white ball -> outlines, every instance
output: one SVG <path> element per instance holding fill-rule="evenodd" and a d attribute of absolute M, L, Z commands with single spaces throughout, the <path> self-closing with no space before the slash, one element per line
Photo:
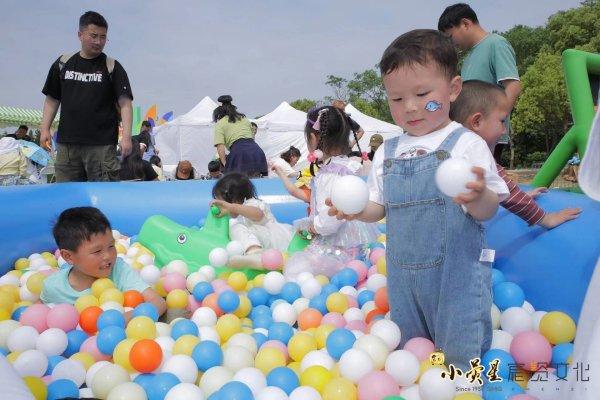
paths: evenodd
<path fill-rule="evenodd" d="M 143 267 L 140 271 L 140 275 L 143 280 L 148 284 L 150 285 L 154 285 L 160 278 L 161 273 L 159 268 L 154 265 L 150 264 Z"/>
<path fill-rule="evenodd" d="M 30 326 L 22 326 L 12 331 L 8 337 L 7 344 L 8 349 L 12 352 L 29 350 L 35 348 L 37 339 L 39 335 L 38 331 L 34 328 Z"/>
<path fill-rule="evenodd" d="M 85 382 L 87 387 L 91 389 L 93 379 L 96 373 L 97 372 L 104 366 L 112 364 L 108 361 L 104 360 L 103 361 L 99 361 L 95 363 L 87 370 L 86 375 Z"/>
<path fill-rule="evenodd" d="M 241 255 L 244 254 L 244 248 L 241 242 L 240 242 L 236 240 L 232 240 L 227 244 L 226 249 L 227 253 L 231 256 Z"/>
<path fill-rule="evenodd" d="M 214 267 L 223 267 L 227 264 L 229 256 L 227 252 L 224 248 L 216 248 L 212 250 L 211 250 L 209 254 L 209 260 L 210 264 Z"/>
<path fill-rule="evenodd" d="M 163 322 L 156 322 L 155 325 L 157 333 L 157 337 L 164 336 L 170 336 L 171 328 L 172 327 L 168 324 Z"/>
<path fill-rule="evenodd" d="M 347 322 L 360 320 L 358 321 L 364 320 L 364 314 L 360 309 L 356 308 L 349 308 L 344 312 L 343 316 L 344 318 Z"/>
<path fill-rule="evenodd" d="M 495 329 L 500 329 L 500 324 L 501 312 L 498 307 L 494 304 L 492 304 L 491 308 L 491 312 L 492 328 Z"/>
<path fill-rule="evenodd" d="M 227 347 L 234 346 L 239 346 L 244 348 L 250 352 L 253 356 L 256 356 L 258 349 L 256 341 L 252 336 L 246 333 L 237 333 L 230 337 L 226 344 Z"/>
<path fill-rule="evenodd" d="M 370 334 L 377 336 L 383 340 L 386 344 L 389 351 L 395 350 L 398 346 L 401 340 L 401 332 L 398 326 L 394 322 L 390 320 L 383 319 L 377 321 L 372 325 L 370 330 Z"/>
<path fill-rule="evenodd" d="M 119 240 L 122 236 L 122 234 L 117 230 L 113 229 L 112 232 L 113 237 L 115 240 Z"/>
<path fill-rule="evenodd" d="M 39 299 L 39 295 L 32 293 L 26 286 L 22 286 L 19 290 L 19 294 L 22 301 L 26 301 L 35 302 Z"/>
<path fill-rule="evenodd" d="M 118 385 L 111 390 L 108 395 L 107 400 L 147 400 L 147 396 L 145 391 L 140 385 L 133 382 L 126 382 Z"/>
<path fill-rule="evenodd" d="M 452 400 L 455 396 L 455 385 L 454 381 L 442 377 L 441 375 L 443 371 L 441 368 L 434 367 L 424 372 L 423 374 L 419 379 L 419 394 L 423 400 Z"/>
<path fill-rule="evenodd" d="M 464 375 L 460 376 L 456 376 L 454 382 L 456 387 L 455 390 L 455 396 L 466 392 L 470 392 L 481 393 L 482 389 L 482 385 L 477 382 L 471 383 L 468 378 Z"/>
<path fill-rule="evenodd" d="M 302 297 L 295 300 L 292 305 L 293 305 L 295 309 L 297 314 L 299 314 L 306 309 L 309 308 L 309 299 L 304 297 Z"/>
<path fill-rule="evenodd" d="M 215 270 L 212 266 L 208 265 L 206 265 L 201 267 L 198 271 L 202 273 L 207 279 L 208 283 L 214 280 L 216 276 L 216 274 Z"/>
<path fill-rule="evenodd" d="M 254 357 L 252 353 L 244 347 L 235 345 L 231 345 L 226 347 L 223 351 L 223 361 L 222 366 L 227 368 L 234 373 L 244 368 L 254 367 Z"/>
<path fill-rule="evenodd" d="M 415 355 L 408 351 L 404 350 L 398 350 L 391 353 L 388 357 L 385 363 L 385 371 L 396 380 L 399 386 L 408 386 L 414 384 L 418 377 L 420 372 L 420 364 Z"/>
<path fill-rule="evenodd" d="M 295 279 L 298 284 L 301 285 L 306 281 L 312 278 L 314 278 L 314 276 L 311 272 L 305 271 L 298 274 Z"/>
<path fill-rule="evenodd" d="M 18 277 L 13 274 L 5 274 L 4 276 L 0 277 L 0 285 L 11 285 L 19 287 L 20 285 L 20 281 Z"/>
<path fill-rule="evenodd" d="M 533 330 L 533 326 L 532 317 L 527 311 L 520 307 L 511 307 L 506 310 L 502 312 L 500 322 L 502 329 L 507 332 L 514 336 L 522 332 Z"/>
<path fill-rule="evenodd" d="M 331 202 L 338 210 L 348 215 L 358 214 L 366 208 L 369 200 L 369 190 L 365 181 L 357 176 L 351 175 L 347 175 L 335 180 L 334 184 L 331 190 Z"/>
<path fill-rule="evenodd" d="M 171 260 L 167 265 L 168 271 L 171 272 L 175 272 L 180 274 L 185 277 L 189 275 L 189 270 L 188 266 L 186 262 L 182 260 Z"/>
<path fill-rule="evenodd" d="M 493 333 L 492 342 L 490 348 L 493 349 L 500 349 L 510 353 L 510 345 L 512 341 L 513 337 L 510 333 L 502 330 L 494 330 Z"/>
<path fill-rule="evenodd" d="M 319 350 L 313 350 L 305 355 L 301 362 L 301 372 L 305 371 L 308 367 L 320 365 L 324 367 L 329 370 L 331 370 L 335 364 L 335 362 L 331 356 L 325 351 Z"/>
<path fill-rule="evenodd" d="M 314 278 L 309 278 L 301 284 L 301 293 L 304 298 L 311 299 L 320 294 L 322 288 L 318 281 Z"/>
<path fill-rule="evenodd" d="M 216 366 L 209 369 L 204 373 L 200 379 L 199 386 L 202 390 L 205 396 L 209 396 L 215 392 L 221 389 L 221 387 L 231 380 L 233 377 L 233 373 L 228 369 L 224 367 L 220 366 Z"/>
<path fill-rule="evenodd" d="M 160 336 L 155 339 L 155 341 L 161 348 L 163 352 L 172 352 L 175 342 L 175 341 L 172 337 L 168 336 Z"/>
<path fill-rule="evenodd" d="M 30 262 L 36 259 L 44 258 L 40 255 L 42 254 L 36 253 L 32 253 L 28 258 Z"/>
<path fill-rule="evenodd" d="M 137 257 L 136 261 L 140 263 L 145 266 L 153 264 L 154 260 L 154 259 L 150 254 L 144 253 Z"/>
<path fill-rule="evenodd" d="M 375 292 L 379 289 L 383 287 L 387 286 L 387 279 L 385 275 L 380 274 L 376 273 L 378 274 L 374 274 L 368 278 L 367 283 L 367 288 L 372 291 Z"/>
<path fill-rule="evenodd" d="M 255 396 L 266 387 L 267 383 L 264 375 L 259 369 L 251 367 L 247 367 L 239 370 L 234 375 L 232 380 L 241 382 L 247 385 Z"/>
<path fill-rule="evenodd" d="M 368 315 L 368 313 L 376 308 L 375 302 L 372 300 L 365 302 L 365 305 L 364 303 L 362 308 L 361 306 L 361 311 L 366 315 Z"/>
<path fill-rule="evenodd" d="M 111 390 L 120 384 L 130 381 L 130 377 L 126 370 L 119 365 L 110 363 L 101 367 L 95 374 L 92 380 L 92 384 L 91 386 L 94 396 L 103 399 L 107 398 Z"/>
<path fill-rule="evenodd" d="M 192 273 L 187 277 L 186 282 L 186 286 L 189 292 L 191 293 L 196 285 L 201 282 L 206 282 L 207 280 L 206 276 L 202 273 L 198 271 Z"/>
<path fill-rule="evenodd" d="M 290 303 L 282 302 L 278 304 L 273 308 L 272 317 L 275 322 L 284 322 L 292 326 L 296 323 L 297 318 L 297 314 L 295 308 Z"/>
<path fill-rule="evenodd" d="M 201 307 L 196 309 L 192 315 L 191 320 L 199 327 L 212 327 L 216 325 L 217 320 L 217 316 L 215 312 L 211 308 L 207 307 Z"/>
<path fill-rule="evenodd" d="M 441 192 L 450 197 L 455 197 L 462 193 L 468 193 L 470 190 L 465 187 L 467 183 L 476 181 L 477 177 L 471 170 L 473 166 L 469 161 L 461 157 L 451 158 L 444 161 L 439 165 L 435 175 L 435 181 L 437 186 Z"/>
<path fill-rule="evenodd" d="M 289 400 L 321 400 L 321 396 L 319 392 L 315 389 L 309 386 L 300 386 L 295 389 L 290 393 Z"/>
<path fill-rule="evenodd" d="M 138 247 L 131 247 L 127 250 L 126 255 L 131 258 L 132 258 L 136 256 L 139 252 L 140 251 Z"/>
<path fill-rule="evenodd" d="M 30 270 L 26 272 L 19 278 L 19 286 L 23 286 L 27 284 L 26 283 L 30 276 L 36 273 L 36 271 Z M 37 267 L 34 268 L 37 269 Z M 31 264 L 30 267 L 31 269 Z M 38 260 L 37 258 L 36 260 Z"/>
<path fill-rule="evenodd" d="M 263 282 L 263 287 L 269 294 L 273 295 L 280 294 L 281 290 L 285 283 L 285 278 L 280 272 L 276 271 L 271 271 L 265 275 Z"/>
<path fill-rule="evenodd" d="M 74 382 L 78 387 L 82 386 L 85 381 L 86 375 L 86 371 L 84 367 L 80 362 L 70 359 L 66 359 L 61 361 L 56 365 L 52 371 L 52 380 L 65 379 L 70 380 Z"/>
<path fill-rule="evenodd" d="M 419 385 L 414 384 L 408 387 L 402 388 L 400 392 L 400 396 L 404 398 L 406 400 L 423 400 L 420 395 L 419 392 Z"/>
<path fill-rule="evenodd" d="M 38 335 L 36 342 L 36 349 L 48 356 L 60 355 L 65 351 L 68 345 L 68 338 L 66 333 L 60 329 L 56 328 L 50 328 Z"/>
<path fill-rule="evenodd" d="M 177 354 L 172 356 L 165 364 L 162 369 L 162 372 L 169 372 L 173 374 L 179 378 L 181 382 L 186 383 L 195 383 L 198 376 L 198 370 L 196 365 L 193 359 L 189 356 L 181 354 Z"/>
<path fill-rule="evenodd" d="M 278 387 L 272 386 L 266 386 L 255 398 L 255 400 L 288 400 L 287 394 L 283 390 Z"/>
<path fill-rule="evenodd" d="M 79 389 L 79 398 L 82 399 L 93 398 L 94 396 L 92 389 L 88 387 L 84 387 Z"/>
<path fill-rule="evenodd" d="M 349 286 L 344 286 L 338 291 L 341 293 L 347 295 L 349 295 L 356 298 L 358 294 L 358 292 L 355 287 Z"/>
<path fill-rule="evenodd" d="M 38 350 L 26 350 L 19 355 L 13 364 L 14 368 L 21 377 L 30 376 L 43 377 L 48 367 L 48 361 L 47 356 Z"/>
<path fill-rule="evenodd" d="M 201 389 L 197 386 L 193 384 L 189 383 L 180 383 L 171 388 L 167 393 L 164 400 L 204 400 L 204 395 Z"/>
<path fill-rule="evenodd" d="M 383 369 L 385 365 L 385 361 L 389 353 L 388 348 L 385 341 L 377 336 L 370 334 L 361 337 L 356 340 L 353 346 L 353 348 L 364 350 L 372 358 L 375 368 L 379 370 Z"/>
<path fill-rule="evenodd" d="M 340 375 L 356 384 L 362 377 L 363 377 L 375 369 L 374 364 L 372 359 L 369 354 L 361 349 L 352 348 L 343 353 L 338 364 Z"/>
<path fill-rule="evenodd" d="M 522 308 L 526 310 L 528 313 L 532 314 L 536 311 L 535 310 L 531 303 L 524 301 Z"/>
<path fill-rule="evenodd" d="M 537 332 L 539 332 L 539 327 L 541 320 L 547 313 L 546 311 L 535 311 L 532 315 L 532 323 L 533 329 Z"/>
<path fill-rule="evenodd" d="M 125 311 L 123 306 L 115 301 L 107 301 L 100 306 L 102 310 L 106 311 L 107 310 L 116 310 L 120 312 L 120 313 L 124 313 Z"/>
<path fill-rule="evenodd" d="M 200 337 L 201 341 L 212 341 L 218 344 L 221 344 L 221 340 L 219 335 L 215 328 L 206 326 L 204 326 L 199 328 L 199 334 L 198 336 Z"/>

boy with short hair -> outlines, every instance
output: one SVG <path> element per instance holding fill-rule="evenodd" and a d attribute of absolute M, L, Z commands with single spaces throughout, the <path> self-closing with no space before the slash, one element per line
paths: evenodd
<path fill-rule="evenodd" d="M 486 259 L 484 229 L 480 221 L 491 218 L 496 212 L 499 201 L 508 195 L 508 189 L 497 173 L 492 155 L 482 139 L 449 118 L 450 104 L 460 93 L 462 83 L 457 68 L 458 58 L 450 38 L 436 30 L 414 30 L 399 37 L 386 49 L 379 64 L 393 120 L 407 133 L 384 142 L 376 152 L 369 180 L 370 200 L 365 210 L 355 216 L 345 216 L 332 207 L 329 214 L 338 214 L 338 218 L 359 219 L 366 222 L 377 222 L 385 216 L 388 225 L 386 250 L 388 295 L 392 320 L 398 324 L 402 332 L 401 347 L 412 337 L 425 337 L 433 340 L 437 348 L 444 352 L 446 361 L 466 370 L 470 369 L 470 360 L 478 357 L 490 347 L 492 334 L 491 314 L 491 263 Z M 448 157 L 464 157 L 475 166 L 472 170 L 478 179 L 466 185 L 469 191 L 451 199 L 440 192 L 435 183 L 435 173 L 439 165 Z"/>
<path fill-rule="evenodd" d="M 504 122 L 508 115 L 509 101 L 503 89 L 491 83 L 475 80 L 463 82 L 463 87 L 459 97 L 451 104 L 450 118 L 476 133 L 484 139 L 491 151 L 504 131 Z M 497 164 L 498 173 L 506 183 L 510 192 L 509 197 L 499 204 L 518 216 L 530 225 L 539 225 L 546 228 L 551 229 L 567 221 L 577 218 L 582 210 L 578 208 L 569 208 L 551 213 L 547 213 L 537 205 L 534 198 L 546 188 L 535 189 L 531 194 L 522 191 L 517 184 L 510 179 L 501 165 Z"/>
<path fill-rule="evenodd" d="M 51 275 L 45 280 L 44 285 L 40 298 L 44 303 L 65 303 L 74 304 L 79 297 L 91 293 L 91 286 L 97 279 L 108 278 L 112 280 L 119 291 L 136 290 L 141 293 L 145 301 L 154 304 L 161 316 L 166 310 L 166 302 L 130 267 L 117 255 L 115 244 L 110 223 L 104 214 L 95 207 L 76 207 L 65 210 L 61 213 L 53 229 L 53 234 L 62 257 L 71 266 L 62 269 Z M 129 319 L 131 311 L 124 315 Z"/>

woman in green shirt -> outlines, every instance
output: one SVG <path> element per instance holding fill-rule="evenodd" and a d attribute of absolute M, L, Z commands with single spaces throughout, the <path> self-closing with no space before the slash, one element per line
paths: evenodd
<path fill-rule="evenodd" d="M 217 149 L 218 155 L 226 173 L 232 171 L 245 173 L 250 177 L 259 177 L 268 175 L 268 169 L 266 157 L 263 151 L 254 140 L 250 121 L 246 118 L 244 114 L 238 112 L 237 107 L 232 104 L 232 97 L 228 95 L 222 95 L 217 100 L 222 104 L 213 111 L 213 119 L 215 123 L 214 144 Z M 229 150 L 229 155 L 225 155 L 225 149 Z"/>

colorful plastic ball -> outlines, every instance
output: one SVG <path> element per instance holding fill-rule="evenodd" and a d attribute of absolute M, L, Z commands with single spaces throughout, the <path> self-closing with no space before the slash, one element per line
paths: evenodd
<path fill-rule="evenodd" d="M 16 359 L 12 364 L 14 368 L 21 377 L 26 376 L 33 376 L 41 378 L 45 373 L 48 368 L 49 362 L 47 356 L 40 351 L 31 349 L 32 350 L 26 350 L 19 354 Z"/>
<path fill-rule="evenodd" d="M 227 244 L 226 249 L 227 252 L 229 256 L 240 255 L 244 254 L 244 247 L 241 242 L 240 242 L 236 240 L 232 240 Z"/>
<path fill-rule="evenodd" d="M 107 400 L 147 400 L 147 396 L 145 390 L 139 385 L 135 383 L 131 382 L 124 382 L 115 387 L 110 391 L 108 395 Z"/>
<path fill-rule="evenodd" d="M 295 361 L 300 362 L 305 356 L 307 354 L 312 351 L 317 350 L 317 343 L 314 337 L 306 333 L 297 333 L 289 340 L 288 345 L 288 349 L 290 357 Z"/>
<path fill-rule="evenodd" d="M 30 326 L 20 326 L 12 331 L 8 336 L 6 346 L 11 352 L 19 352 L 35 348 L 37 339 L 39 335 L 38 331 L 34 327 Z"/>
<path fill-rule="evenodd" d="M 393 377 L 400 386 L 409 386 L 416 382 L 420 372 L 420 363 L 416 356 L 412 353 L 406 350 L 398 350 L 391 353 L 386 360 L 385 365 L 385 370 L 389 375 Z"/>
<path fill-rule="evenodd" d="M 63 355 L 69 357 L 74 354 L 80 351 L 82 344 L 87 340 L 89 336 L 84 332 L 80 330 L 72 330 L 67 333 L 68 344 L 67 347 L 63 353 Z"/>
<path fill-rule="evenodd" d="M 249 290 L 247 295 L 249 299 L 254 307 L 267 304 L 270 295 L 267 292 L 264 288 L 260 287 L 255 287 L 250 290 Z"/>
<path fill-rule="evenodd" d="M 369 193 L 368 188 L 365 181 L 359 177 L 354 175 L 347 175 L 335 180 L 334 185 L 331 191 L 331 202 L 337 209 L 346 214 L 350 215 L 359 213 L 367 206 Z"/>
<path fill-rule="evenodd" d="M 47 359 L 48 364 L 47 369 L 43 375 L 51 375 L 54 368 L 57 364 L 66 359 L 65 357 L 61 356 L 51 356 L 47 357 Z M 75 353 L 78 354 L 80 353 Z"/>
<path fill-rule="evenodd" d="M 130 362 L 130 357 L 131 350 L 137 341 L 138 339 L 129 338 L 120 342 L 115 348 L 113 355 L 113 360 L 115 364 L 119 365 L 124 368 L 128 372 L 133 372 L 135 371 L 133 367 Z"/>
<path fill-rule="evenodd" d="M 442 377 L 441 375 L 443 371 L 441 368 L 430 368 L 419 378 L 419 392 L 422 398 L 429 399 L 452 399 L 455 394 L 456 385 L 454 381 Z"/>
<path fill-rule="evenodd" d="M 189 383 L 179 383 L 171 388 L 167 393 L 164 400 L 193 400 L 195 399 L 200 400 L 204 400 L 204 395 L 201 389 L 197 386 L 193 384 Z"/>
<path fill-rule="evenodd" d="M 552 352 L 552 356 L 551 365 L 563 365 L 568 364 L 569 358 L 573 354 L 574 346 L 572 343 L 563 343 L 557 345 L 553 347 Z"/>
<path fill-rule="evenodd" d="M 520 307 L 511 307 L 502 312 L 500 319 L 500 324 L 502 329 L 514 336 L 519 333 L 532 330 L 533 328 L 532 316 L 526 311 Z"/>
<path fill-rule="evenodd" d="M 28 388 L 36 400 L 46 400 L 47 398 L 48 390 L 46 386 L 43 381 L 39 377 L 29 376 L 24 376 L 23 380 L 25 384 Z"/>
<path fill-rule="evenodd" d="M 265 374 L 265 375 L 275 368 L 280 367 L 286 366 L 286 358 L 284 354 L 279 350 L 275 348 L 269 347 L 264 347 L 259 350 L 255 359 L 255 366 Z"/>
<path fill-rule="evenodd" d="M 505 281 L 505 277 L 502 271 L 499 270 L 495 268 L 492 268 L 492 287 L 494 287 L 496 285 Z"/>
<path fill-rule="evenodd" d="M 88 337 L 81 345 L 80 351 L 88 353 L 93 356 L 96 361 L 106 360 L 110 359 L 110 355 L 103 354 L 98 348 L 97 343 L 98 335 Z"/>
<path fill-rule="evenodd" d="M 36 349 L 39 350 L 47 356 L 58 355 L 62 354 L 66 349 L 68 345 L 68 340 L 67 336 L 65 332 L 57 328 L 49 328 L 43 332 L 37 337 L 36 342 Z"/>
<path fill-rule="evenodd" d="M 19 320 L 22 325 L 27 326 L 32 326 L 40 333 L 48 328 L 47 321 L 47 316 L 50 310 L 50 308 L 44 304 L 33 304 L 26 309 L 21 315 Z"/>
<path fill-rule="evenodd" d="M 241 369 L 254 366 L 254 357 L 253 353 L 249 350 L 243 347 L 234 345 L 229 345 L 229 342 L 227 346 L 223 351 L 223 366 L 235 373 Z"/>
<path fill-rule="evenodd" d="M 205 396 L 210 396 L 215 392 L 219 390 L 228 382 L 233 378 L 233 373 L 226 368 L 217 366 L 210 369 L 203 374 L 199 382 L 199 386 L 202 390 Z"/>
<path fill-rule="evenodd" d="M 281 342 L 286 345 L 289 341 L 293 335 L 293 331 L 292 327 L 288 324 L 283 322 L 274 322 L 269 328 L 269 332 L 268 336 L 269 340 L 276 340 Z"/>
<path fill-rule="evenodd" d="M 389 351 L 385 341 L 379 337 L 371 334 L 370 334 L 359 337 L 354 344 L 354 348 L 358 348 L 363 350 L 369 354 L 373 360 L 376 369 L 383 369 L 385 365 L 385 361 L 389 353 Z"/>
<path fill-rule="evenodd" d="M 65 379 L 61 379 L 57 380 L 54 380 L 48 385 L 47 390 L 47 400 L 55 400 L 67 398 L 79 398 L 79 390 L 77 386 L 73 381 Z"/>
<path fill-rule="evenodd" d="M 399 395 L 400 391 L 399 387 L 394 378 L 385 372 L 381 371 L 373 371 L 362 378 L 358 383 L 359 398 L 362 400 L 379 400 L 391 395 Z"/>
<path fill-rule="evenodd" d="M 112 365 L 109 361 L 103 360 L 104 361 L 99 361 L 95 363 L 87 370 L 85 383 L 88 388 L 92 388 L 92 382 L 95 375 L 102 367 L 108 365 Z"/>
<path fill-rule="evenodd" d="M 115 288 L 114 284 L 110 279 L 106 278 L 102 278 L 100 279 L 96 279 L 92 284 L 91 289 L 92 293 L 95 297 L 100 298 L 101 294 L 106 290 L 110 288 Z"/>
<path fill-rule="evenodd" d="M 154 322 L 158 321 L 159 315 L 158 310 L 154 304 L 148 302 L 144 302 L 135 307 L 132 313 L 133 318 L 141 316 L 145 316 L 151 318 Z"/>
<path fill-rule="evenodd" d="M 162 278 L 163 286 L 168 293 L 176 289 L 186 289 L 186 278 L 180 274 L 175 272 L 165 274 Z"/>
<path fill-rule="evenodd" d="M 239 295 L 234 292 L 230 290 L 226 290 L 219 294 L 218 298 L 217 303 L 220 309 L 221 309 L 226 313 L 230 313 L 236 310 L 240 304 L 240 300 Z"/>
<path fill-rule="evenodd" d="M 358 400 L 358 391 L 356 386 L 346 378 L 338 377 L 334 378 L 326 384 L 323 390 L 323 400 Z"/>
<path fill-rule="evenodd" d="M 325 386 L 333 377 L 331 371 L 320 365 L 316 365 L 307 368 L 301 373 L 300 377 L 300 381 L 301 385 L 306 386 L 312 387 L 321 393 L 323 392 Z"/>
<path fill-rule="evenodd" d="M 166 373 L 171 373 L 177 377 L 181 382 L 188 383 L 195 383 L 198 376 L 198 371 L 195 363 L 193 359 L 189 356 L 181 354 L 177 354 L 179 355 L 174 355 L 167 359 L 162 366 L 161 372 Z"/>
<path fill-rule="evenodd" d="M 85 352 L 78 352 L 71 356 L 70 359 L 78 362 L 82 364 L 86 371 L 96 362 L 96 360 L 93 355 Z"/>
<path fill-rule="evenodd" d="M 289 396 L 289 400 L 321 400 L 322 398 L 320 393 L 315 389 L 311 387 L 307 386 L 300 386 L 293 391 Z"/>
<path fill-rule="evenodd" d="M 320 325 L 322 318 L 322 314 L 318 310 L 311 308 L 307 308 L 298 314 L 297 320 L 298 322 L 298 327 L 302 330 L 306 330 L 310 328 L 316 328 Z"/>
<path fill-rule="evenodd" d="M 301 297 L 302 295 L 301 289 L 297 282 L 286 282 L 282 288 L 280 295 L 282 299 L 291 304 L 297 299 Z"/>
<path fill-rule="evenodd" d="M 139 291 L 135 290 L 129 290 L 124 292 L 123 291 L 124 300 L 123 304 L 125 307 L 129 307 L 134 308 L 138 305 L 144 302 L 144 298 L 143 296 Z"/>
<path fill-rule="evenodd" d="M 81 312 L 89 307 L 95 306 L 99 306 L 100 304 L 97 298 L 91 294 L 90 294 L 79 297 L 75 302 L 75 307 L 80 314 Z"/>
<path fill-rule="evenodd" d="M 75 383 L 78 387 L 82 386 L 85 381 L 86 371 L 82 364 L 76 361 L 69 359 L 65 359 L 56 365 L 53 369 L 52 373 L 52 377 L 53 381 L 64 379 L 70 380 Z"/>
<path fill-rule="evenodd" d="M 17 270 L 21 270 L 29 268 L 30 262 L 28 258 L 20 258 L 16 260 L 14 266 L 16 271 Z"/>
<path fill-rule="evenodd" d="M 328 335 L 326 342 L 326 347 L 328 352 L 335 360 L 339 360 L 344 353 L 348 350 L 351 349 L 356 339 L 355 335 L 349 330 L 342 328 L 336 329 Z"/>
<path fill-rule="evenodd" d="M 235 381 L 241 382 L 249 387 L 252 392 L 255 396 L 267 386 L 265 375 L 259 370 L 256 368 L 250 367 L 248 368 L 244 368 L 236 372 L 232 379 Z"/>
<path fill-rule="evenodd" d="M 338 363 L 341 376 L 342 376 L 348 379 L 352 382 L 356 383 L 364 376 L 374 370 L 374 365 L 370 356 L 364 351 L 360 349 L 350 349 L 342 355 Z"/>
<path fill-rule="evenodd" d="M 348 300 L 344 294 L 340 293 L 333 293 L 328 296 L 326 301 L 326 305 L 329 312 L 333 312 L 342 313 L 346 311 L 348 307 Z"/>
<path fill-rule="evenodd" d="M 491 349 L 484 353 L 481 360 L 481 365 L 485 367 L 487 372 L 490 367 L 490 363 L 497 359 L 499 360 L 499 364 L 497 374 L 501 377 L 507 379 L 510 377 L 511 365 L 514 367 L 516 364 L 515 358 L 509 353 L 503 350 L 497 349 Z"/>
<path fill-rule="evenodd" d="M 174 289 L 169 292 L 166 298 L 167 307 L 173 309 L 185 309 L 188 304 L 188 294 L 186 290 L 182 289 Z"/>
<path fill-rule="evenodd" d="M 177 339 L 172 348 L 172 354 L 174 355 L 178 354 L 191 355 L 195 347 L 200 341 L 199 336 L 188 335 L 184 335 Z"/>
<path fill-rule="evenodd" d="M 28 290 L 33 293 L 39 296 L 41 292 L 43 287 L 43 283 L 46 277 L 45 275 L 39 272 L 32 274 L 27 280 L 26 285 Z"/>
<path fill-rule="evenodd" d="M 150 285 L 153 285 L 157 283 L 160 278 L 161 273 L 159 268 L 154 265 L 145 265 L 140 271 L 140 276 L 144 281 Z"/>
<path fill-rule="evenodd" d="M 221 398 L 225 399 L 240 400 L 254 400 L 253 394 L 250 388 L 245 384 L 241 382 L 235 381 L 231 381 L 222 386 L 219 392 Z"/>
<path fill-rule="evenodd" d="M 202 327 L 211 327 L 215 325 L 217 321 L 217 316 L 215 312 L 211 308 L 205 307 L 201 307 L 194 311 L 191 319 L 197 326 Z"/>
<path fill-rule="evenodd" d="M 145 316 L 136 316 L 129 321 L 126 328 L 126 333 L 128 338 L 143 339 L 152 339 L 156 338 L 156 327 L 153 320 L 149 317 Z"/>
<path fill-rule="evenodd" d="M 270 371 L 267 376 L 267 385 L 270 386 L 278 387 L 288 394 L 288 395 L 295 389 L 299 386 L 299 379 L 295 372 L 289 368 L 285 367 L 277 367 Z"/>
<path fill-rule="evenodd" d="M 97 331 L 97 321 L 100 316 L 104 311 L 100 307 L 96 306 L 92 306 L 83 310 L 80 315 L 80 320 L 79 324 L 84 331 L 89 334 L 95 334 Z"/>
<path fill-rule="evenodd" d="M 209 295 L 213 293 L 214 293 L 214 289 L 210 283 L 208 282 L 199 282 L 194 288 L 192 293 L 194 297 L 197 301 L 202 301 Z"/>
<path fill-rule="evenodd" d="M 268 293 L 272 295 L 276 295 L 280 293 L 285 283 L 285 278 L 280 272 L 276 271 L 271 271 L 265 275 L 263 283 L 264 288 Z"/>
<path fill-rule="evenodd" d="M 229 254 L 227 252 L 224 248 L 216 248 L 212 250 L 211 250 L 209 254 L 209 262 L 213 267 L 217 268 L 224 267 L 227 263 L 229 258 Z"/>
<path fill-rule="evenodd" d="M 539 326 L 539 332 L 552 344 L 558 344 L 571 342 L 574 340 L 576 332 L 576 325 L 572 318 L 568 315 L 559 311 L 553 311 L 547 313 L 541 318 Z"/>
<path fill-rule="evenodd" d="M 521 307 L 525 299 L 525 294 L 520 286 L 512 282 L 507 282 L 505 281 L 493 286 L 493 298 L 494 302 L 498 307 L 502 311 L 503 311 L 511 307 Z"/>
<path fill-rule="evenodd" d="M 382 339 L 386 343 L 388 350 L 392 351 L 397 348 L 401 340 L 401 332 L 397 325 L 390 320 L 384 319 L 377 321 L 372 325 L 370 329 L 370 333 Z"/>
<path fill-rule="evenodd" d="M 196 345 L 193 351 L 191 356 L 195 363 L 197 367 L 200 371 L 204 372 L 215 366 L 221 366 L 223 362 L 223 352 L 221 348 L 217 343 L 210 341 L 202 341 Z"/>
<path fill-rule="evenodd" d="M 99 316 L 96 324 L 99 331 L 104 329 L 109 326 L 116 326 L 120 327 L 124 329 L 126 325 L 125 320 L 123 314 L 116 310 L 106 310 Z"/>
<path fill-rule="evenodd" d="M 282 322 L 292 326 L 296 323 L 297 318 L 297 314 L 295 308 L 290 304 L 282 300 L 276 304 L 273 308 L 272 318 L 274 322 Z"/>
<path fill-rule="evenodd" d="M 101 305 L 106 303 L 109 302 L 114 302 L 120 305 L 122 305 L 124 301 L 124 296 L 122 292 L 116 288 L 109 288 L 105 290 L 104 290 L 100 296 L 99 298 L 99 302 Z"/>
<path fill-rule="evenodd" d="M 263 251 L 261 257 L 261 261 L 264 268 L 268 270 L 274 270 L 281 269 L 284 263 L 283 254 L 278 249 L 273 248 Z"/>
<path fill-rule="evenodd" d="M 184 335 L 198 335 L 198 327 L 195 323 L 187 319 L 183 319 L 178 321 L 172 326 L 171 331 L 171 337 L 175 340 Z"/>
<path fill-rule="evenodd" d="M 526 332 L 522 332 L 514 336 L 510 348 L 510 353 L 518 364 L 522 364 L 524 369 L 530 371 L 537 371 L 540 364 L 549 364 L 552 357 L 552 347 L 546 338 L 539 333 L 531 331 Z"/>
<path fill-rule="evenodd" d="M 112 325 L 100 330 L 98 334 L 96 339 L 96 343 L 98 350 L 104 354 L 108 355 L 112 355 L 116 346 L 122 341 L 126 339 L 126 333 L 124 328 L 119 326 Z"/>
<path fill-rule="evenodd" d="M 171 373 L 158 373 L 152 380 L 146 389 L 148 400 L 164 400 L 167 394 L 172 388 L 181 383 L 179 379 L 175 375 Z"/>
<path fill-rule="evenodd" d="M 66 304 L 58 304 L 48 311 L 47 318 L 46 317 L 48 328 L 57 328 L 62 330 L 66 332 L 70 331 L 76 328 L 79 322 L 79 314 L 77 310 L 73 305 L 64 303 Z"/>
<path fill-rule="evenodd" d="M 237 271 L 231 273 L 227 279 L 227 283 L 234 291 L 238 292 L 243 290 L 247 287 L 248 280 L 246 276 L 243 272 Z"/>

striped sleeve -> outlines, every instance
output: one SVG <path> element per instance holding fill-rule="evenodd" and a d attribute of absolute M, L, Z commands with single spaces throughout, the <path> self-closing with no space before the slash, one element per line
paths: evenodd
<path fill-rule="evenodd" d="M 538 206 L 533 198 L 521 190 L 517 184 L 509 178 L 503 167 L 497 164 L 498 174 L 504 180 L 507 185 L 509 190 L 509 197 L 499 204 L 509 211 L 518 216 L 530 225 L 534 225 L 539 223 L 545 215 L 545 212 Z"/>

